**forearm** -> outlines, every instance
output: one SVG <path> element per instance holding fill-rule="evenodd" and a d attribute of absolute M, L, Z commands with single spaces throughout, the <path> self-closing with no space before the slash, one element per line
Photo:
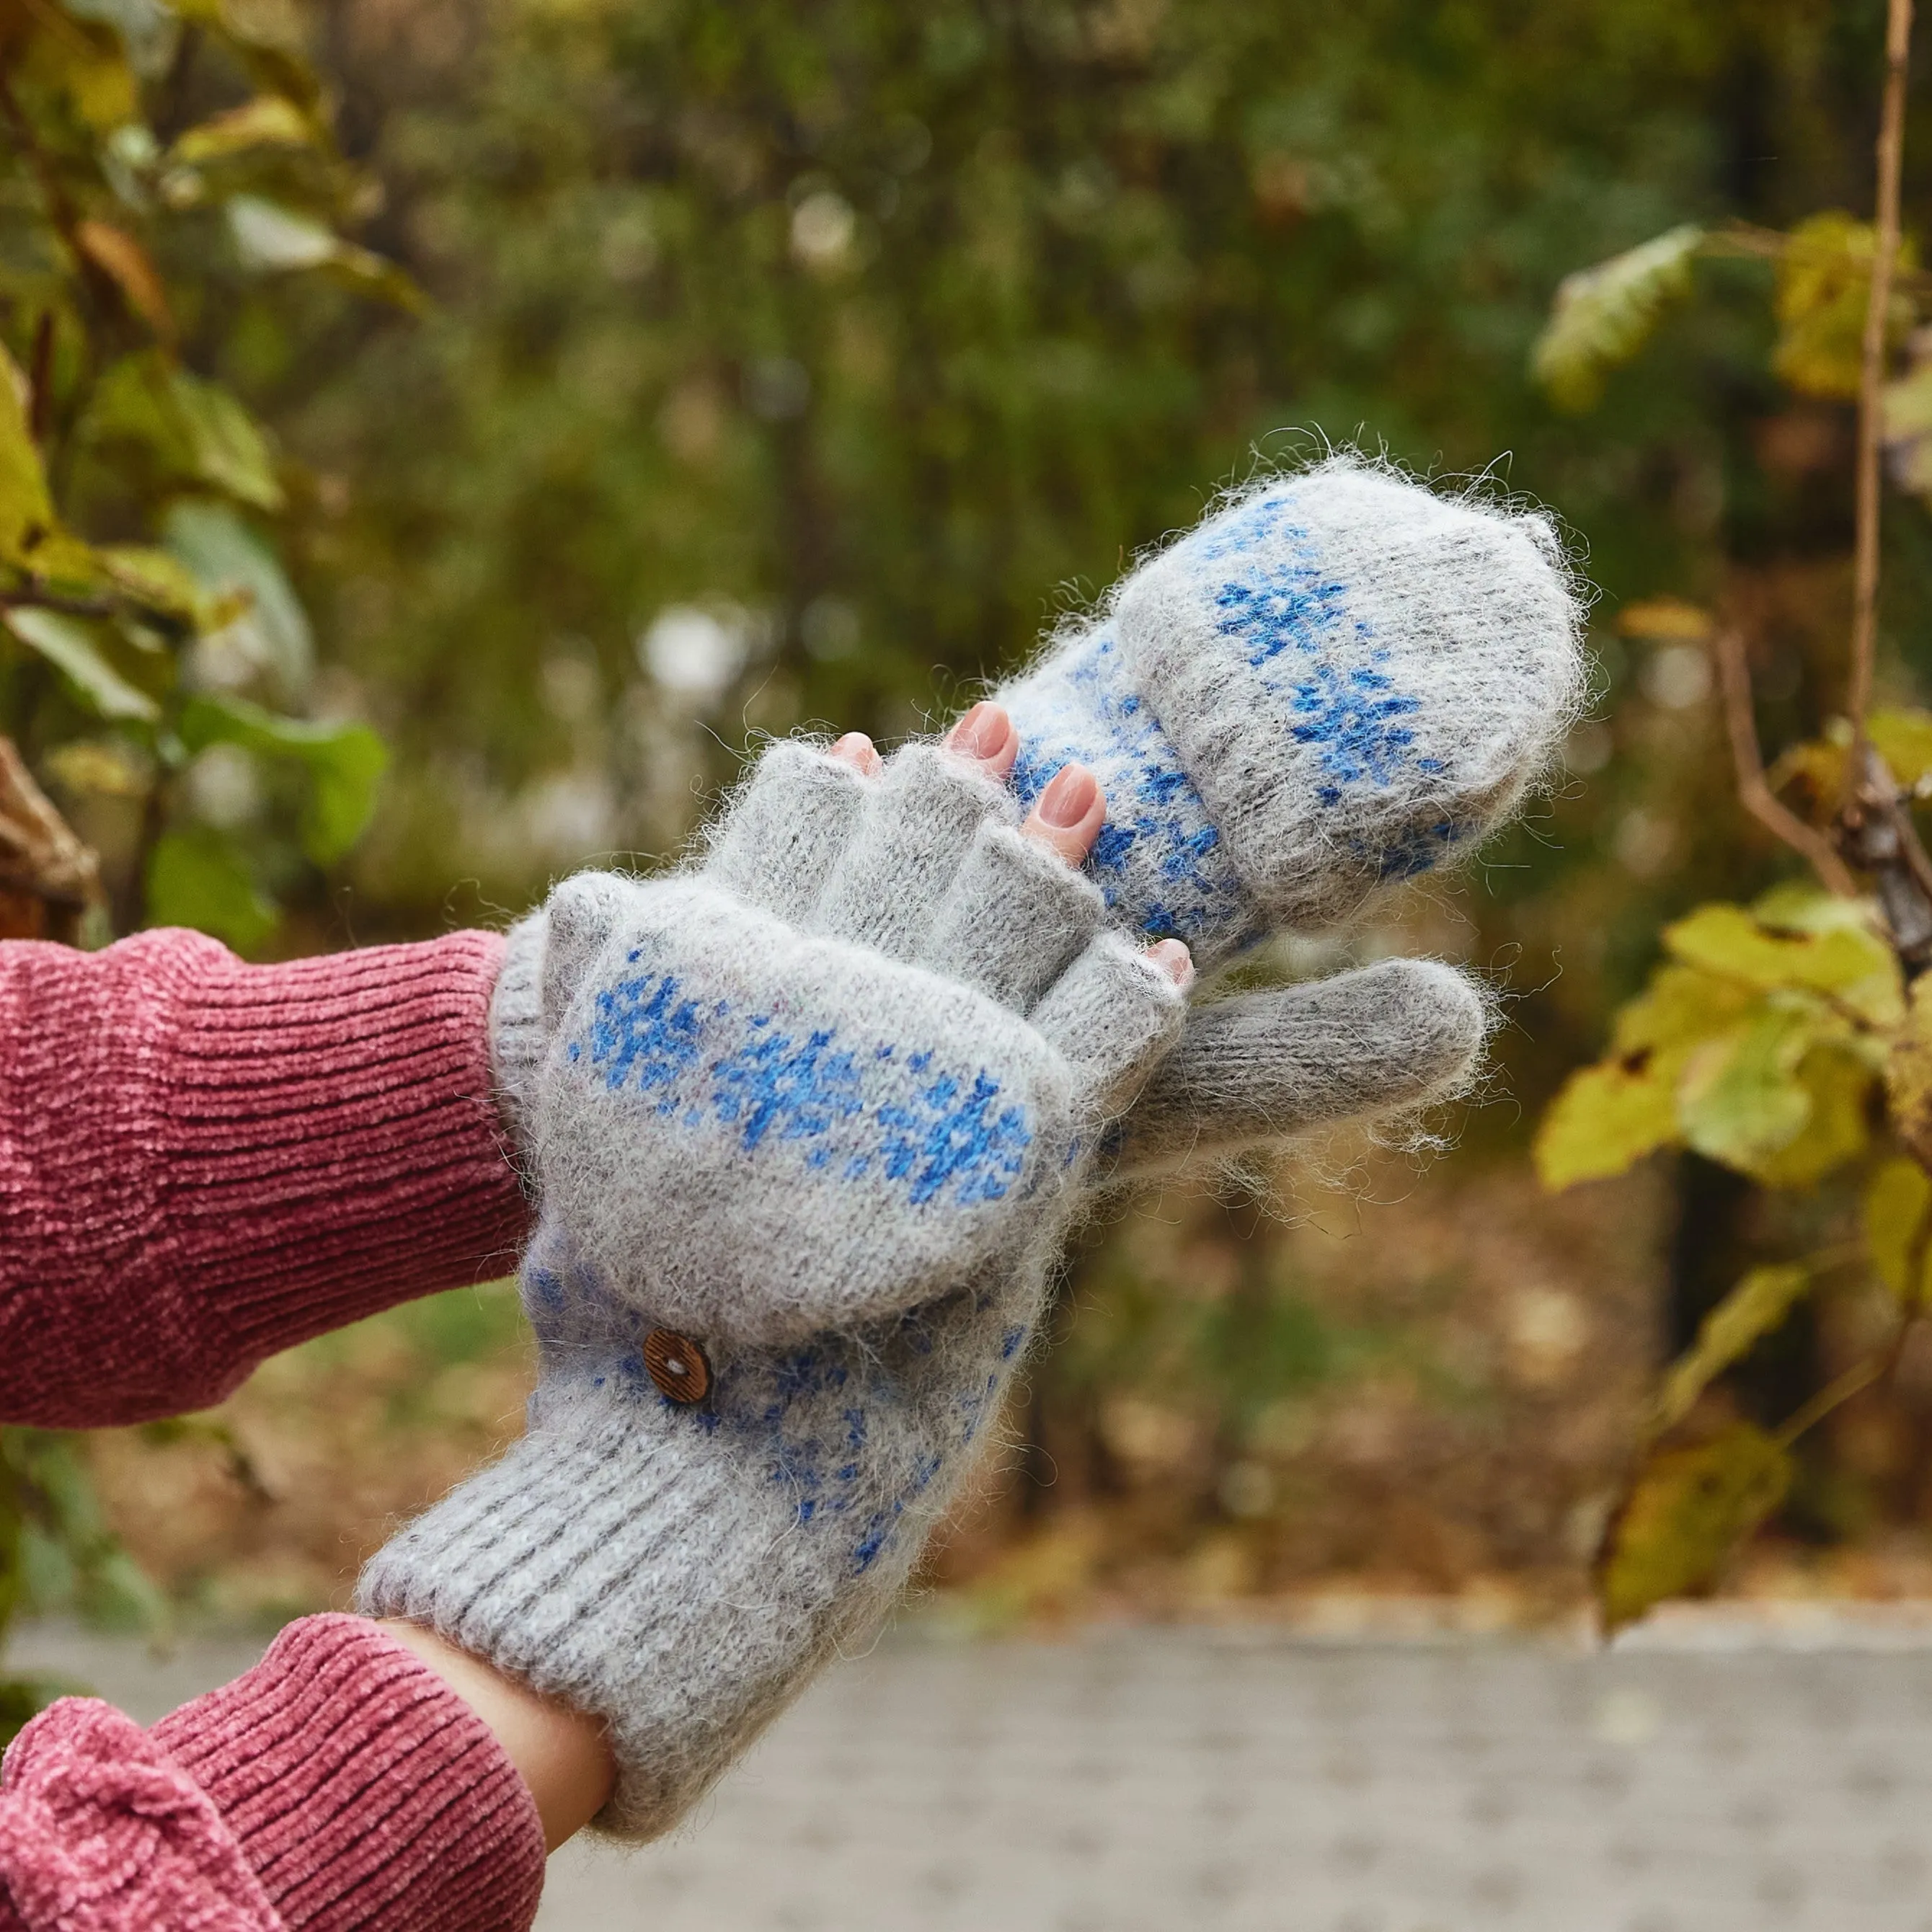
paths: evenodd
<path fill-rule="evenodd" d="M 528 1211 L 503 1148 L 505 1130 L 492 1099 L 486 1022 L 502 944 L 480 932 L 268 967 L 247 966 L 198 934 L 147 934 L 92 956 L 37 944 L 0 945 L 0 1418 L 64 1426 L 127 1422 L 218 1401 L 268 1354 L 404 1299 L 507 1272 L 526 1232 Z"/>

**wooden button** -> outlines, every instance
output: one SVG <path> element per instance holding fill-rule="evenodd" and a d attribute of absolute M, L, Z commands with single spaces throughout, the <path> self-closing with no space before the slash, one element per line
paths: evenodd
<path fill-rule="evenodd" d="M 671 1330 L 660 1328 L 650 1331 L 645 1339 L 643 1349 L 645 1366 L 652 1381 L 664 1396 L 674 1402 L 688 1406 L 702 1401 L 709 1392 L 712 1379 L 710 1365 L 701 1347 Z"/>

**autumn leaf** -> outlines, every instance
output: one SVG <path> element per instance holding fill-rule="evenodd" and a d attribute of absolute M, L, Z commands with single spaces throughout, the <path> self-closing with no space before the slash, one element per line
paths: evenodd
<path fill-rule="evenodd" d="M 1827 211 L 1806 219 L 1790 232 L 1779 258 L 1774 311 L 1780 331 L 1772 366 L 1780 379 L 1802 394 L 1841 400 L 1857 398 L 1862 367 L 1862 337 L 1868 307 L 1874 241 L 1872 225 L 1840 212 Z M 1900 334 L 1911 323 L 1910 302 L 1895 297 L 1888 332 Z M 1901 244 L 1898 260 L 1906 268 L 1916 261 L 1916 251 L 1908 242 Z"/>
<path fill-rule="evenodd" d="M 1812 1283 L 1811 1270 L 1802 1264 L 1766 1266 L 1750 1270 L 1704 1318 L 1693 1346 L 1669 1370 L 1655 1401 L 1648 1426 L 1652 1435 L 1662 1436 L 1684 1420 L 1711 1380 L 1743 1357 L 1758 1340 L 1778 1328 Z"/>
<path fill-rule="evenodd" d="M 151 260 L 140 243 L 123 230 L 90 218 L 77 224 L 74 240 L 82 254 L 110 278 L 130 305 L 164 340 L 172 340 L 176 328 L 164 285 Z"/>
<path fill-rule="evenodd" d="M 1611 1525 L 1597 1568 L 1598 1600 L 1607 1634 L 1634 1622 L 1659 1602 L 1698 1591 L 1712 1582 L 1744 1539 L 1778 1508 L 1788 1490 L 1792 1471 L 1789 1451 L 1754 1425 L 1738 1422 L 1708 1442 L 1694 1447 L 1660 1449 L 1648 1457 Z"/>
<path fill-rule="evenodd" d="M 1691 262 L 1706 236 L 1702 226 L 1686 224 L 1612 258 L 1565 278 L 1556 292 L 1550 320 L 1532 353 L 1532 372 L 1558 407 L 1579 413 L 1595 405 L 1608 372 L 1634 358 L 1668 308 L 1690 292 Z"/>
<path fill-rule="evenodd" d="M 1904 1016 L 1904 992 L 1896 958 L 1861 906 L 1809 891 L 1801 896 L 1788 892 L 1752 909 L 1724 904 L 1706 904 L 1665 929 L 1664 942 L 1673 956 L 1685 963 L 1762 989 L 1802 989 L 1827 996 L 1832 1004 L 1876 1028 L 1894 1027 Z"/>
<path fill-rule="evenodd" d="M 200 166 L 261 146 L 312 146 L 318 140 L 316 127 L 311 117 L 293 101 L 278 94 L 266 94 L 200 123 L 182 133 L 170 152 L 170 160 L 178 165 Z"/>
<path fill-rule="evenodd" d="M 1544 1118 L 1534 1142 L 1533 1156 L 1538 1177 L 1545 1190 L 1556 1192 L 1581 1181 L 1621 1174 L 1648 1154 L 1679 1138 L 1673 1090 L 1647 1059 L 1630 1066 L 1614 1060 L 1573 1072 Z"/>
<path fill-rule="evenodd" d="M 1932 1180 L 1916 1160 L 1899 1157 L 1881 1165 L 1868 1183 L 1863 1202 L 1863 1220 L 1868 1246 L 1880 1279 L 1906 1308 L 1924 1306 L 1932 1274 L 1928 1266 L 1928 1237 L 1932 1235 Z"/>

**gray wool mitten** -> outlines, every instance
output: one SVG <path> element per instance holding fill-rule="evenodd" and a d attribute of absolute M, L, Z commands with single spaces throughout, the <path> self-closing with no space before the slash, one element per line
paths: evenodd
<path fill-rule="evenodd" d="M 1555 759 L 1585 694 L 1580 602 L 1550 521 L 1468 495 L 1450 498 L 1348 452 L 1229 494 L 1202 523 L 1124 578 L 1091 616 L 1063 628 L 1040 662 L 989 694 L 1010 711 L 1022 741 L 1012 788 L 1030 806 L 1062 765 L 1077 758 L 1095 771 L 1108 796 L 1108 819 L 1087 864 L 1119 927 L 1143 938 L 1180 937 L 1204 976 L 1274 932 L 1327 932 L 1360 916 L 1385 886 L 1455 863 L 1512 816 Z M 1116 1172 L 1132 1177 L 1284 1139 L 1342 1120 L 1407 1116 L 1467 1086 L 1487 1030 L 1487 1005 L 1473 983 L 1436 962 L 1395 959 L 1320 982 L 1202 1004 L 1114 1138 Z"/>
<path fill-rule="evenodd" d="M 930 746 L 899 753 L 876 782 L 802 745 L 768 752 L 700 867 L 650 884 L 596 874 L 570 880 L 514 935 L 492 1014 L 495 1048 L 540 1205 L 521 1285 L 543 1357 L 527 1433 L 508 1454 L 402 1532 L 365 1570 L 360 1607 L 422 1622 L 536 1688 L 604 1719 L 620 1768 L 604 1827 L 638 1838 L 668 1829 L 827 1658 L 876 1625 L 971 1462 L 1041 1310 L 1051 1265 L 1102 1137 L 1181 1027 L 1183 996 L 1133 943 L 1106 928 L 1099 891 L 1016 828 L 1010 795 Z"/>
<path fill-rule="evenodd" d="M 1382 884 L 1436 869 L 1467 854 L 1517 810 L 1530 787 L 1552 766 L 1585 691 L 1580 603 L 1550 522 L 1466 496 L 1449 499 L 1359 456 L 1345 454 L 1233 494 L 1200 524 L 1118 583 L 1094 616 L 1062 631 L 1040 662 L 990 694 L 1011 712 L 1022 742 L 1013 788 L 1029 805 L 1061 765 L 1077 758 L 1096 772 L 1108 796 L 1108 821 L 1087 865 L 1121 925 L 1150 938 L 1183 938 L 1204 974 L 1271 932 L 1330 928 L 1356 916 Z"/>

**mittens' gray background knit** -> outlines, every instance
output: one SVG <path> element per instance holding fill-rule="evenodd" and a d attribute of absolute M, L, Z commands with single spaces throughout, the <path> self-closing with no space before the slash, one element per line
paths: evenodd
<path fill-rule="evenodd" d="M 639 1838 L 667 1829 L 827 1656 L 883 1616 L 980 1444 L 1042 1304 L 1048 1270 L 1102 1132 L 1180 1028 L 1183 1000 L 1169 978 L 1109 930 L 1095 888 L 1015 831 L 1006 794 L 929 747 L 902 753 L 872 784 L 802 746 L 769 755 L 700 872 L 649 884 L 592 874 L 554 895 L 545 922 L 520 928 L 498 991 L 494 1030 L 542 1202 L 522 1286 L 544 1358 L 528 1435 L 506 1456 L 408 1528 L 370 1564 L 359 1596 L 365 1611 L 417 1618 L 535 1686 L 607 1720 L 621 1772 L 604 1825 Z M 674 1329 L 710 1356 L 710 1399 L 681 1406 L 651 1380 L 645 1342 L 652 1329 Z"/>
<path fill-rule="evenodd" d="M 1108 795 L 1109 820 L 1088 865 L 1122 922 L 1147 936 L 1181 936 L 1208 971 L 1268 932 L 1331 926 L 1354 914 L 1378 884 L 1437 868 L 1468 852 L 1508 818 L 1552 761 L 1582 698 L 1579 604 L 1550 524 L 1468 497 L 1449 500 L 1354 455 L 1248 488 L 1116 586 L 1098 616 L 1064 636 L 1040 664 L 992 694 L 1011 711 L 1023 742 L 1015 790 L 1030 803 L 1060 766 L 1076 758 L 1095 770 Z"/>

